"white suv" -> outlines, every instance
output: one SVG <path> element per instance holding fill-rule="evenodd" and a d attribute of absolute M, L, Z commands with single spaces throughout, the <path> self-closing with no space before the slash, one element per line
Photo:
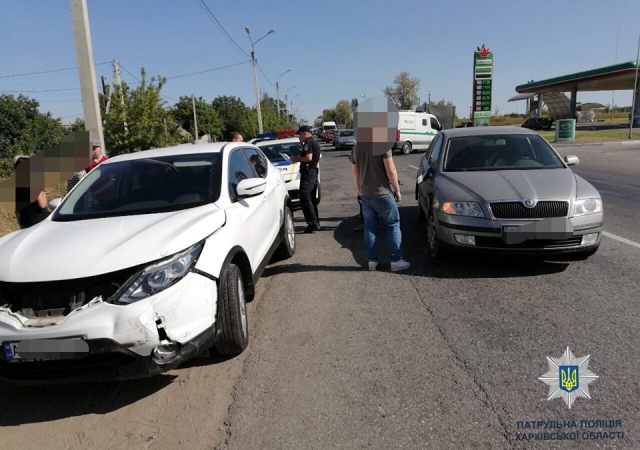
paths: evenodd
<path fill-rule="evenodd" d="M 275 251 L 286 257 L 293 255 L 296 246 L 291 205 L 282 177 L 257 147 L 244 143 L 218 143 L 181 146 L 140 152 L 114 157 L 100 165 L 77 184 L 48 218 L 33 227 L 0 237 L 0 380 L 26 383 L 135 378 L 161 373 L 214 346 L 219 354 L 238 355 L 248 345 L 248 322 L 245 302 L 253 298 L 255 283 Z"/>

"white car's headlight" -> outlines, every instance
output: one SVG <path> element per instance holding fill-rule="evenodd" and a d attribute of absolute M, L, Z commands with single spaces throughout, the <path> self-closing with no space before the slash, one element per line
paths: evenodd
<path fill-rule="evenodd" d="M 484 213 L 477 202 L 442 202 L 440 209 L 443 213 L 453 215 L 467 216 L 474 217 L 485 217 Z"/>
<path fill-rule="evenodd" d="M 166 289 L 176 283 L 185 276 L 193 267 L 199 256 L 203 246 L 203 241 L 186 250 L 145 268 L 134 280 L 129 282 L 120 298 L 117 299 L 117 303 L 124 304 L 130 304 L 156 294 Z"/>
<path fill-rule="evenodd" d="M 598 213 L 603 211 L 603 204 L 601 198 L 590 198 L 586 199 L 579 199 L 575 202 L 574 209 L 574 217 L 589 214 Z"/>

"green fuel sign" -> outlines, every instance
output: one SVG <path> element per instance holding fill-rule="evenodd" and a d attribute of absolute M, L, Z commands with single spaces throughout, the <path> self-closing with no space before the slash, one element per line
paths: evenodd
<path fill-rule="evenodd" d="M 473 96 L 472 109 L 474 126 L 488 126 L 490 121 L 491 113 L 492 80 L 493 66 L 493 54 L 483 43 L 482 47 L 478 47 L 474 54 L 474 75 Z"/>

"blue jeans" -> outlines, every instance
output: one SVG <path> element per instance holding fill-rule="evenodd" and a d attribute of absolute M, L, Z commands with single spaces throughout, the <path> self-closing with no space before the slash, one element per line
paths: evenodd
<path fill-rule="evenodd" d="M 382 225 L 386 230 L 391 260 L 393 262 L 399 261 L 402 257 L 401 248 L 401 240 L 400 219 L 397 204 L 393 195 L 390 193 L 383 196 L 363 196 L 362 201 L 364 220 L 364 238 L 369 261 L 377 261 L 378 257 L 376 243 L 376 230 L 378 225 Z"/>

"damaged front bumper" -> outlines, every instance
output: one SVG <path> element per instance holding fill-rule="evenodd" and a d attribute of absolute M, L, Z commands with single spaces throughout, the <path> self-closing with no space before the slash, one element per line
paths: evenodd
<path fill-rule="evenodd" d="M 20 384 L 39 384 L 130 379 L 151 376 L 171 369 L 208 349 L 215 341 L 215 321 L 218 283 L 212 278 L 192 271 L 176 284 L 148 298 L 126 305 L 111 304 L 97 298 L 63 316 L 41 320 L 28 319 L 5 308 L 0 308 L 0 380 Z M 83 342 L 81 353 L 66 354 L 58 352 L 51 345 L 74 340 Z M 51 353 L 20 353 L 21 349 L 29 349 L 31 344 L 45 342 L 51 347 Z"/>

